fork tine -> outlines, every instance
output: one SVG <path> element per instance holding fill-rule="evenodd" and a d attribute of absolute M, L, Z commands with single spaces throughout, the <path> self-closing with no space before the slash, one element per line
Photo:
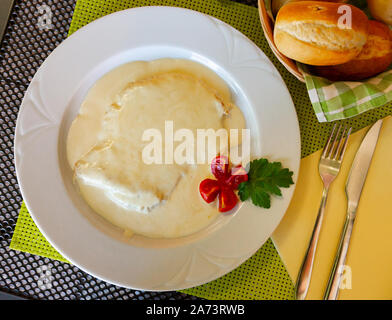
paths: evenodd
<path fill-rule="evenodd" d="M 341 124 L 340 124 L 336 135 L 333 143 L 331 147 L 331 149 L 328 155 L 328 158 L 331 158 L 332 154 L 335 149 L 337 142 L 338 137 L 340 133 L 342 126 Z"/>
<path fill-rule="evenodd" d="M 342 150 L 341 149 L 341 148 L 344 143 L 344 138 L 347 130 L 347 126 L 345 126 L 340 137 L 339 141 L 334 154 L 333 156 L 333 160 L 338 160 L 340 154 Z"/>
<path fill-rule="evenodd" d="M 350 129 L 348 131 L 343 147 L 338 160 L 340 161 L 342 160 L 347 147 L 349 137 L 352 131 L 352 130 L 351 126 Z"/>
<path fill-rule="evenodd" d="M 325 144 L 324 150 L 322 156 L 323 157 L 325 158 L 327 153 L 330 146 L 330 143 L 333 137 L 337 124 L 335 122 L 335 125 L 334 125 L 330 136 L 328 140 L 326 146 Z"/>

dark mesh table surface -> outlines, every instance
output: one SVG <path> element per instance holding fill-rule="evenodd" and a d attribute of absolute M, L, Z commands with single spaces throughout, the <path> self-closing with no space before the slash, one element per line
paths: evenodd
<path fill-rule="evenodd" d="M 46 58 L 67 36 L 76 0 L 16 0 L 0 49 L 0 201 L 0 291 L 6 292 L 33 299 L 183 299 L 199 299 L 188 295 L 176 292 L 170 292 L 160 293 L 136 291 L 115 286 L 95 278 L 71 265 L 45 258 L 11 250 L 9 248 L 22 200 L 17 183 L 13 159 L 13 147 L 14 131 L 19 107 L 23 98 L 24 93 L 36 71 Z M 43 5 L 49 5 L 53 14 L 52 18 L 53 28 L 44 32 L 40 32 L 37 26 L 38 18 L 40 14 L 38 8 Z M 256 6 L 258 0 L 243 0 L 238 2 Z M 50 285 L 46 285 L 46 279 L 50 279 Z"/>

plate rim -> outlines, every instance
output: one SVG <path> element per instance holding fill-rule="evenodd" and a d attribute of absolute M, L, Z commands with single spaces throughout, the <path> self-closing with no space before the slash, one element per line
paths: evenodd
<path fill-rule="evenodd" d="M 83 270 L 105 281 L 124 287 L 140 290 L 150 290 L 150 288 L 138 288 L 134 286 L 124 285 L 124 283 L 94 272 L 86 269 L 67 254 L 63 254 L 62 250 L 57 245 L 56 241 L 52 241 L 51 236 L 48 236 L 45 231 L 46 227 L 42 227 L 39 215 L 34 214 L 34 209 L 30 208 L 28 200 L 26 200 L 25 203 L 33 219 L 40 231 L 53 247 L 57 250 L 69 261 Z M 147 6 L 149 7 L 133 8 L 116 12 L 98 19 L 80 29 L 86 31 L 94 25 L 105 23 L 103 21 L 114 16 L 121 14 L 127 14 L 127 12 L 132 12 L 144 10 L 148 8 L 160 8 L 166 10 L 168 8 L 183 12 L 192 12 L 192 14 L 200 15 L 218 22 L 230 29 L 240 33 L 240 32 L 229 25 L 211 16 L 193 10 L 175 7 L 155 6 Z M 30 89 L 29 85 L 24 98 L 18 116 L 15 133 L 14 152 L 16 173 L 23 199 L 27 199 L 29 198 L 23 184 L 23 178 L 20 174 L 18 148 L 17 149 L 20 129 L 20 114 L 24 111 L 25 99 Z M 294 179 L 296 183 L 299 167 L 301 144 L 298 120 L 296 116 L 295 117 L 296 137 L 298 145 L 297 150 L 297 164 L 296 168 L 291 168 L 295 173 Z M 290 96 L 289 92 L 285 83 L 275 68 L 262 51 L 249 39 L 244 35 L 243 35 L 250 43 L 258 49 L 271 65 L 289 97 L 289 101 L 295 114 L 294 104 Z M 244 255 L 241 262 L 235 267 L 225 272 L 219 276 L 217 278 L 229 272 L 238 266 L 255 253 L 257 249 Z M 68 39 L 77 37 L 79 30 L 75 32 L 66 40 L 55 49 L 55 51 L 62 50 L 63 45 Z M 193 285 L 189 286 L 187 285 L 183 287 L 170 288 L 156 291 L 180 290 L 195 286 Z M 44 61 L 34 77 L 30 85 L 35 81 L 36 76 L 40 76 L 40 71 L 44 68 L 46 60 Z M 291 190 L 289 199 L 287 202 L 286 211 L 288 206 L 291 201 L 295 186 L 289 189 Z M 269 236 L 267 236 L 263 243 L 270 237 L 274 230 L 272 230 Z M 283 213 L 279 221 L 283 218 L 284 214 Z M 209 279 L 207 282 L 214 280 Z M 273 228 L 275 229 L 279 223 Z M 195 284 L 200 285 L 201 283 Z"/>

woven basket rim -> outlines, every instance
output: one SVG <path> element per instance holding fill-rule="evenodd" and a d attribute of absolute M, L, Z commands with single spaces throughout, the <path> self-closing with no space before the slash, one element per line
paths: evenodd
<path fill-rule="evenodd" d="M 302 73 L 298 68 L 295 61 L 291 59 L 280 53 L 276 46 L 274 42 L 273 35 L 273 28 L 274 24 L 267 12 L 265 5 L 264 0 L 258 0 L 259 15 L 264 34 L 270 47 L 272 51 L 276 57 L 284 66 L 289 72 L 302 82 L 306 82 Z"/>

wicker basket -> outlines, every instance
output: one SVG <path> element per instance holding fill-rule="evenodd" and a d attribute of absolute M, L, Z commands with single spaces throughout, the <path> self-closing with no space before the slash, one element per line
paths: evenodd
<path fill-rule="evenodd" d="M 295 61 L 285 56 L 279 52 L 274 42 L 273 37 L 273 33 L 274 23 L 273 21 L 267 12 L 264 0 L 259 0 L 259 14 L 261 22 L 262 27 L 266 38 L 272 51 L 277 58 L 285 67 L 285 68 L 299 80 L 302 82 L 305 82 L 304 78 L 302 74 L 299 70 L 297 66 Z"/>

